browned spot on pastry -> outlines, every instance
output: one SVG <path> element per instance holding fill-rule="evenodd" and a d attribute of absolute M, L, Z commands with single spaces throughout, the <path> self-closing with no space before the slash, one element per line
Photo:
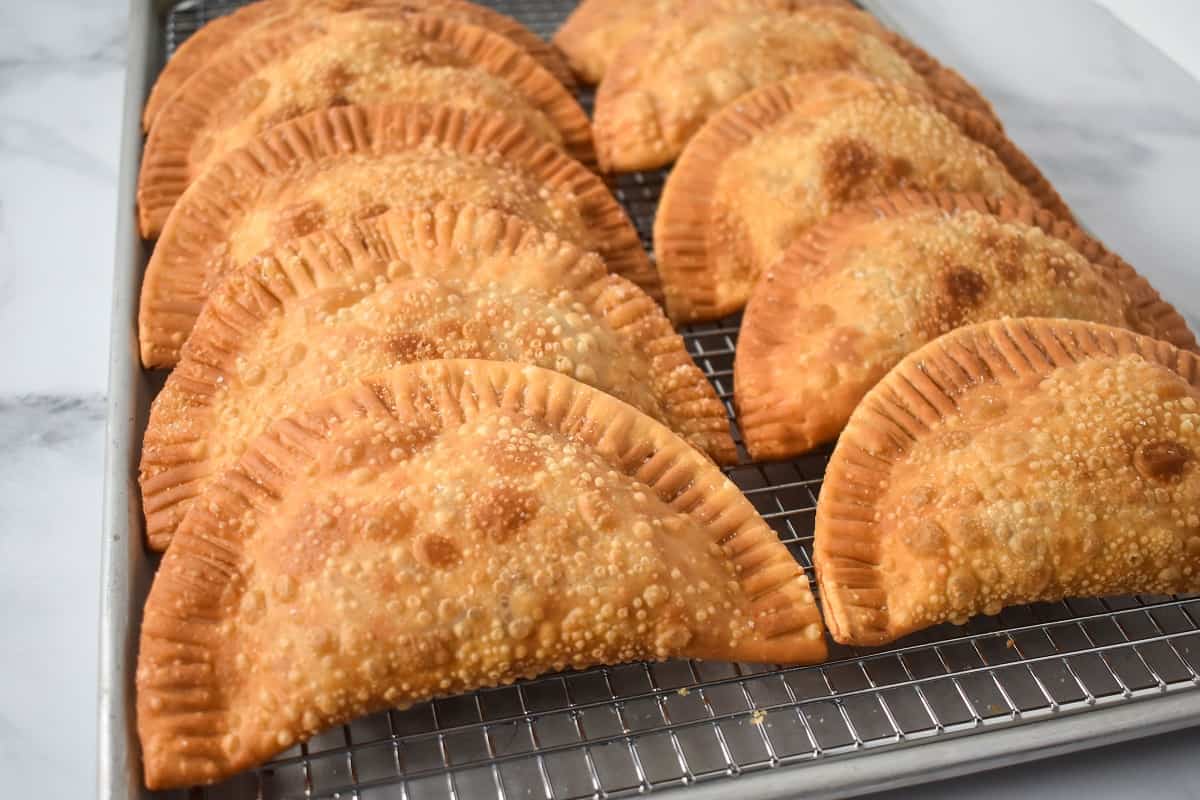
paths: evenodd
<path fill-rule="evenodd" d="M 1075 279 L 1076 275 L 1071 265 L 1062 259 L 1058 258 L 1053 258 L 1048 260 L 1048 267 L 1053 275 L 1054 282 L 1059 285 L 1070 285 Z"/>
<path fill-rule="evenodd" d="M 826 186 L 830 198 L 839 203 L 846 203 L 862 195 L 864 189 L 868 188 L 872 194 L 885 192 L 904 183 L 913 171 L 913 164 L 905 158 L 881 156 L 868 143 L 858 139 L 843 138 L 833 140 L 823 152 L 821 168 L 822 181 Z"/>
<path fill-rule="evenodd" d="M 878 167 L 880 161 L 874 150 L 865 142 L 855 139 L 838 139 L 831 142 L 823 154 L 821 169 L 822 180 L 827 186 L 830 197 L 841 202 L 845 202 L 851 199 L 857 187 L 869 180 Z"/>
<path fill-rule="evenodd" d="M 308 201 L 287 206 L 277 212 L 273 228 L 273 235 L 277 241 L 285 241 L 310 234 L 324 227 L 326 219 L 322 205 L 316 201 Z"/>
<path fill-rule="evenodd" d="M 441 357 L 441 352 L 437 343 L 415 333 L 403 332 L 389 338 L 388 349 L 400 362 L 406 363 L 417 361 L 437 359 Z"/>
<path fill-rule="evenodd" d="M 540 507 L 540 500 L 531 492 L 510 487 L 490 487 L 473 495 L 471 514 L 479 531 L 496 543 L 505 542 L 527 525 L 536 515 Z"/>
<path fill-rule="evenodd" d="M 1186 446 L 1173 441 L 1161 440 L 1143 443 L 1134 453 L 1134 464 L 1139 474 L 1147 480 L 1166 481 L 1181 475 L 1185 466 L 1192 454 Z"/>
<path fill-rule="evenodd" d="M 329 106 L 333 107 L 337 107 L 350 105 L 353 103 L 342 94 L 334 95 L 329 102 Z"/>
<path fill-rule="evenodd" d="M 986 294 L 988 289 L 987 283 L 979 273 L 967 267 L 960 266 L 949 269 L 942 277 L 942 282 L 946 296 L 956 305 L 971 307 L 978 306 Z"/>
<path fill-rule="evenodd" d="M 976 271 L 966 266 L 951 266 L 941 272 L 938 278 L 938 293 L 934 300 L 928 316 L 922 326 L 928 335 L 935 336 L 946 332 L 960 326 L 968 320 L 971 311 L 979 306 L 987 295 L 989 287 L 985 279 Z"/>
<path fill-rule="evenodd" d="M 438 569 L 444 569 L 455 565 L 460 560 L 460 553 L 458 547 L 448 538 L 433 533 L 429 533 L 422 536 L 414 543 L 414 555 L 421 564 Z"/>
<path fill-rule="evenodd" d="M 336 95 L 340 95 L 349 83 L 355 78 L 346 68 L 344 64 L 338 63 L 334 63 L 317 82 L 331 94 Z"/>

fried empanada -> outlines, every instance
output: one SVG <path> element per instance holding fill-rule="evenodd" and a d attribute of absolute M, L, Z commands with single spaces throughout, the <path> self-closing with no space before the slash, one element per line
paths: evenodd
<path fill-rule="evenodd" d="M 746 310 L 738 342 L 734 378 L 739 423 L 749 452 L 757 460 L 789 458 L 836 437 L 866 392 L 908 353 L 958 326 L 1005 317 L 1049 317 L 1077 319 L 1122 327 L 1194 351 L 1197 342 L 1182 316 L 1125 262 L 1074 226 L 1034 207 L 966 195 L 904 192 L 860 203 L 818 224 L 790 246 L 759 281 Z"/>
<path fill-rule="evenodd" d="M 616 54 L 629 42 L 651 31 L 656 31 L 688 7 L 694 0 L 583 0 L 572 12 L 554 35 L 553 42 L 566 58 L 571 70 L 584 82 L 595 84 L 600 82 Z M 704 5 L 726 11 L 769 9 L 785 11 L 808 10 L 816 6 L 852 13 L 881 28 L 871 15 L 859 11 L 847 0 L 708 0 Z"/>
<path fill-rule="evenodd" d="M 272 426 L 193 506 L 161 563 L 144 610 L 137 675 L 137 714 L 147 786 L 158 788 L 217 780 L 253 765 L 333 724 L 370 712 L 558 670 L 634 660 L 678 657 L 792 663 L 820 661 L 826 653 L 820 617 L 804 572 L 743 495 L 709 460 L 657 422 L 602 392 L 555 372 L 510 363 L 448 360 L 410 365 L 367 378 Z"/>
<path fill-rule="evenodd" d="M 286 26 L 316 20 L 333 13 L 367 9 L 376 9 L 390 13 L 427 13 L 462 21 L 502 35 L 527 52 L 568 88 L 574 85 L 573 77 L 560 52 L 515 20 L 492 9 L 463 0 L 261 0 L 242 7 L 203 26 L 180 45 L 159 74 L 147 100 L 143 116 L 143 127 L 148 132 L 162 108 L 187 80 L 213 58 L 224 54 L 231 48 L 251 43 L 257 38 L 277 35 Z"/>
<path fill-rule="evenodd" d="M 143 236 L 150 238 L 160 233 L 171 208 L 187 188 L 210 165 L 273 126 L 316 110 L 340 105 L 418 102 L 437 103 L 473 110 L 504 112 L 543 140 L 562 146 L 571 156 L 590 166 L 594 164 L 589 120 L 577 101 L 553 76 L 508 39 L 481 28 L 432 15 L 360 13 L 327 15 L 317 22 L 293 27 L 275 37 L 262 37 L 204 65 L 164 107 L 149 136 L 139 173 L 138 196 L 139 219 Z"/>
<path fill-rule="evenodd" d="M 623 171 L 661 167 L 673 161 L 707 120 L 745 93 L 788 77 L 830 70 L 850 71 L 938 94 L 989 115 L 992 108 L 972 88 L 916 47 L 891 34 L 861 12 L 816 7 L 799 12 L 766 8 L 733 10 L 701 4 L 691 5 L 624 46 L 616 55 L 597 92 L 593 128 L 596 148 L 602 168 Z"/>
<path fill-rule="evenodd" d="M 598 177 L 503 114 L 465 111 L 450 107 L 405 105 L 363 108 L 350 105 L 321 111 L 281 125 L 217 163 L 185 193 L 172 214 L 153 253 L 143 282 L 139 323 L 143 363 L 149 367 L 172 366 L 205 298 L 228 269 L 278 242 L 380 213 L 389 207 L 442 201 L 471 202 L 509 212 L 603 257 L 611 272 L 624 276 L 657 298 L 662 296 L 658 280 L 630 220 Z"/>
<path fill-rule="evenodd" d="M 978 613 L 996 614 L 1007 605 L 1082 596 L 1200 592 L 1200 359 L 1195 354 L 1122 329 L 1078 321 L 1023 319 L 989 322 L 952 331 L 907 357 L 868 394 L 851 418 L 829 463 L 817 508 L 814 557 L 827 624 L 838 642 L 867 646 L 882 644 L 919 629 L 947 621 L 961 624 Z"/>
<path fill-rule="evenodd" d="M 471 206 L 442 205 L 394 210 L 336 233 L 323 231 L 281 246 L 231 273 L 207 301 L 183 350 L 182 359 L 153 404 L 142 450 L 141 485 L 151 548 L 163 550 L 196 496 L 235 460 L 242 448 L 272 422 L 363 376 L 410 362 L 442 358 L 477 358 L 528 363 L 563 372 L 621 399 L 661 422 L 722 464 L 737 461 L 725 408 L 656 303 L 627 280 L 607 273 L 603 261 L 517 218 Z"/>
<path fill-rule="evenodd" d="M 920 92 L 841 71 L 792 78 L 747 94 L 712 119 L 691 142 L 666 181 L 654 228 L 656 253 L 670 314 L 679 322 L 718 318 L 742 308 L 762 270 L 796 237 L 817 222 L 850 203 L 898 189 L 967 192 L 1037 203 L 1070 220 L 1070 213 L 1043 175 L 986 117 Z"/>

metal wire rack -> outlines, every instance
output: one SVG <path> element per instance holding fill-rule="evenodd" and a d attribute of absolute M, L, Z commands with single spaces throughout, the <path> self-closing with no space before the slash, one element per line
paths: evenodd
<path fill-rule="evenodd" d="M 619 797 L 777 768 L 802 770 L 804 765 L 953 737 L 986 735 L 991 730 L 1200 687 L 1200 596 L 1072 599 L 1004 610 L 999 616 L 927 630 L 887 649 L 861 650 L 832 645 L 829 662 L 806 668 L 690 661 L 629 664 L 559 674 L 379 714 L 325 732 L 263 766 L 220 785 L 163 795 L 169 797 L 216 798 L 545 798 Z M 784 463 L 750 464 L 742 448 L 732 401 L 732 373 L 740 316 L 684 329 L 685 342 L 727 406 L 743 463 L 726 470 L 813 578 L 811 552 L 816 502 L 829 450 Z M 666 172 L 621 175 L 614 188 L 650 250 L 654 212 Z M 165 21 L 168 53 L 203 23 L 242 4 L 239 0 L 184 0 L 171 9 Z M 548 37 L 574 4 L 563 0 L 492 0 L 489 4 Z"/>

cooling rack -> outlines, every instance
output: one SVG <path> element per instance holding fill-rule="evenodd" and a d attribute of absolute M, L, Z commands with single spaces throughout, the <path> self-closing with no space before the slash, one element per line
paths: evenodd
<path fill-rule="evenodd" d="M 1182 726 L 1200 710 L 1200 597 L 1139 596 L 1126 598 L 1078 599 L 1006 609 L 997 617 L 977 618 L 965 626 L 940 626 L 875 651 L 832 646 L 829 662 L 806 668 L 690 661 L 630 664 L 558 674 L 370 716 L 330 730 L 219 786 L 162 794 L 174 798 L 476 798 L 561 800 L 678 791 L 685 797 L 780 797 L 796 792 L 823 796 L 909 783 Z M 750 463 L 742 448 L 732 401 L 732 371 L 740 320 L 738 316 L 682 330 L 688 349 L 727 407 L 743 462 L 726 470 L 809 574 L 816 503 L 829 450 L 782 463 Z M 103 696 L 101 791 L 105 797 L 141 797 L 129 709 Z M 203 23 L 242 4 L 228 0 L 187 0 L 167 9 L 150 41 L 170 52 Z M 621 175 L 614 186 L 649 251 L 654 212 L 666 172 Z M 574 5 L 568 0 L 495 0 L 487 3 L 548 37 Z M 139 438 L 148 388 L 143 378 L 140 391 L 116 406 Z M 116 576 L 131 595 L 131 630 L 145 590 L 144 581 Z M 115 642 L 105 653 L 105 674 L 131 666 Z M 126 541 L 139 535 L 136 508 L 125 522 Z M 131 259 L 145 256 L 131 245 Z"/>

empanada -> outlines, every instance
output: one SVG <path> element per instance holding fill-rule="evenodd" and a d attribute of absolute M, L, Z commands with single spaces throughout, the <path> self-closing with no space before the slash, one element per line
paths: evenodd
<path fill-rule="evenodd" d="M 749 91 L 789 77 L 830 70 L 849 71 L 936 93 L 946 92 L 946 99 L 968 104 L 982 113 L 991 114 L 990 106 L 971 87 L 914 46 L 881 28 L 871 17 L 857 12 L 819 6 L 798 12 L 765 8 L 733 10 L 721 8 L 728 0 L 714 8 L 703 3 L 690 5 L 624 46 L 616 55 L 597 92 L 593 125 L 596 150 L 603 168 L 621 171 L 656 168 L 672 162 L 709 118 Z M 847 14 L 856 24 L 846 24 Z"/>
<path fill-rule="evenodd" d="M 877 646 L 924 627 L 948 621 L 960 623 L 979 613 L 996 614 L 1006 605 L 1082 596 L 1200 592 L 1200 359 L 1194 354 L 1118 328 L 1077 321 L 1023 319 L 987 322 L 953 331 L 908 356 L 868 394 L 851 418 L 829 463 L 817 510 L 814 557 L 827 624 L 838 642 Z"/>
<path fill-rule="evenodd" d="M 164 107 L 149 136 L 139 174 L 138 205 L 142 235 L 149 238 L 159 234 L 170 210 L 191 182 L 231 150 L 246 144 L 268 128 L 316 110 L 341 105 L 419 102 L 438 103 L 474 110 L 503 111 L 543 140 L 562 146 L 568 154 L 588 165 L 594 164 L 589 121 L 581 106 L 552 75 L 508 39 L 478 27 L 433 15 L 358 13 L 329 15 L 307 25 L 294 25 L 274 37 L 260 37 L 203 66 Z"/>
<path fill-rule="evenodd" d="M 235 460 L 242 447 L 272 422 L 363 376 L 414 361 L 442 358 L 478 358 L 535 364 L 571 375 L 624 401 L 660 421 L 722 464 L 737 461 L 725 409 L 655 301 L 624 279 L 607 273 L 603 261 L 517 218 L 471 206 L 442 205 L 394 210 L 336 233 L 323 231 L 281 246 L 231 273 L 205 304 L 179 363 L 152 406 L 141 462 L 141 485 L 149 542 L 154 549 L 164 549 L 193 499 Z"/>
<path fill-rule="evenodd" d="M 836 437 L 865 393 L 908 353 L 953 328 L 990 319 L 1033 316 L 1078 319 L 1126 328 L 1192 350 L 1197 344 L 1184 319 L 1130 266 L 1074 226 L 1032 206 L 987 200 L 981 196 L 906 192 L 862 202 L 817 224 L 790 246 L 759 281 L 746 310 L 738 342 L 734 380 L 741 429 L 751 455 L 757 460 L 791 457 Z"/>
<path fill-rule="evenodd" d="M 983 116 L 917 91 L 841 71 L 792 78 L 747 94 L 712 119 L 690 143 L 666 182 L 653 230 L 658 264 L 672 318 L 681 321 L 713 319 L 742 308 L 762 270 L 796 237 L 824 217 L 854 201 L 900 189 L 967 192 L 1037 203 L 1069 219 L 1071 214 L 1038 169 Z"/>
<path fill-rule="evenodd" d="M 282 124 L 218 162 L 184 193 L 151 257 L 142 288 L 139 326 L 143 363 L 149 367 L 172 366 L 205 298 L 227 270 L 276 243 L 379 213 L 392 206 L 441 201 L 470 202 L 510 212 L 604 257 L 609 270 L 631 280 L 656 298 L 662 296 L 658 280 L 630 220 L 598 177 L 503 114 L 475 112 L 441 106 L 398 105 L 366 108 L 351 106 L 328 109 Z"/>
<path fill-rule="evenodd" d="M 561 669 L 634 660 L 679 657 L 793 663 L 819 661 L 827 654 L 819 614 L 803 570 L 742 494 L 711 462 L 660 424 L 608 395 L 555 372 L 506 362 L 428 361 L 366 378 L 270 428 L 193 506 L 161 563 L 144 610 L 137 675 L 137 714 L 147 786 L 158 788 L 213 781 L 245 769 L 324 728 L 366 713 Z"/>
<path fill-rule="evenodd" d="M 179 46 L 159 74 L 147 100 L 143 116 L 143 128 L 148 131 L 164 105 L 187 80 L 213 58 L 224 54 L 232 47 L 245 45 L 260 37 L 277 35 L 285 26 L 312 21 L 333 13 L 365 9 L 378 9 L 392 13 L 430 13 L 482 27 L 505 37 L 534 57 L 564 85 L 573 86 L 573 77 L 561 54 L 537 35 L 512 18 L 486 7 L 462 0 L 261 0 L 242 7 L 203 26 Z"/>
<path fill-rule="evenodd" d="M 572 12 L 554 35 L 553 42 L 566 58 L 571 70 L 583 81 L 593 84 L 600 82 L 615 56 L 628 42 L 659 28 L 694 3 L 690 0 L 583 0 Z M 847 0 L 708 0 L 704 5 L 726 11 L 767 9 L 789 11 L 807 10 L 816 6 L 852 12 L 878 25 L 870 15 L 860 12 Z"/>

